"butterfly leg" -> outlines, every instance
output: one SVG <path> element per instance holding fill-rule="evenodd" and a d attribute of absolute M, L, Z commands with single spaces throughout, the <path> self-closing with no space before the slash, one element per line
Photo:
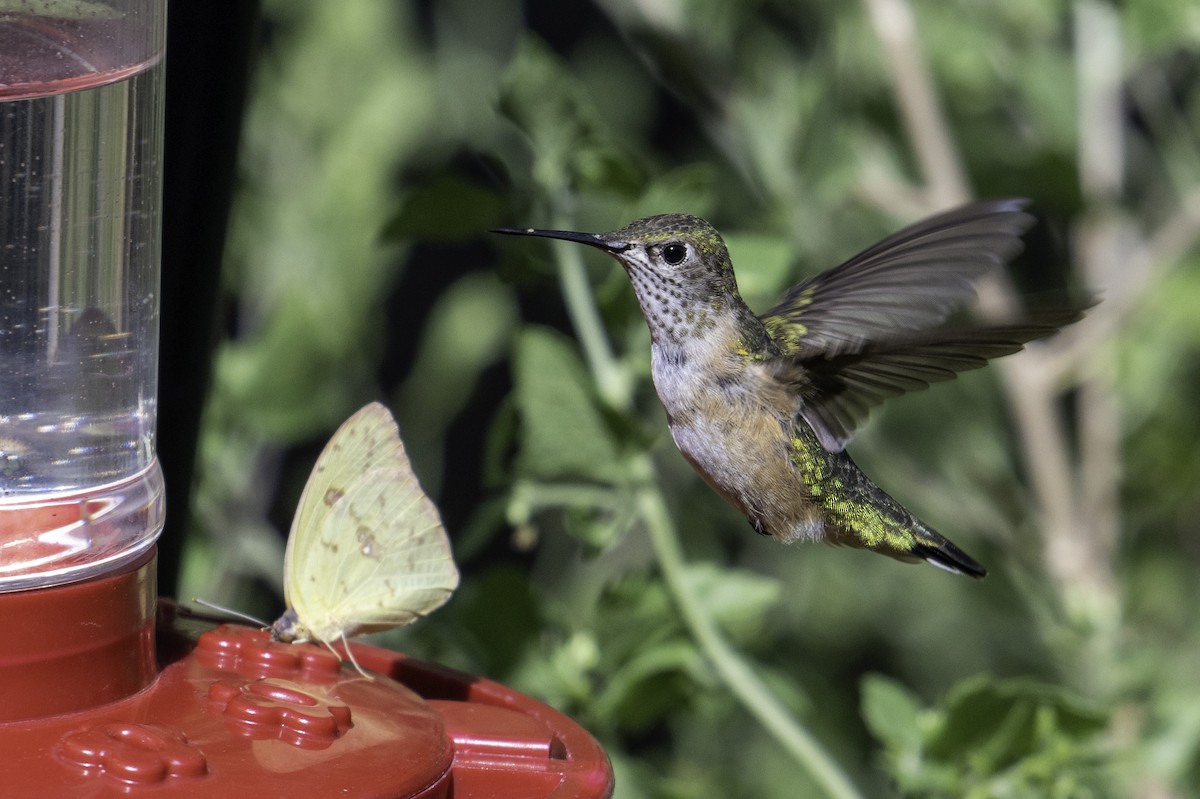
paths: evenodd
<path fill-rule="evenodd" d="M 346 655 L 356 670 L 364 677 L 370 680 L 375 678 L 363 669 L 354 656 L 352 649 L 345 633 L 342 633 L 341 638 Z M 338 654 L 327 641 L 326 644 L 334 654 Z"/>

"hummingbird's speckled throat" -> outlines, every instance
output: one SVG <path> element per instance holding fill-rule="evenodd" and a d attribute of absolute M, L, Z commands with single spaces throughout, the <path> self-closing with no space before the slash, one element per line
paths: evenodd
<path fill-rule="evenodd" d="M 627 272 L 651 333 L 651 371 L 674 441 L 685 458 L 717 493 L 743 513 L 756 531 L 784 541 L 813 540 L 867 549 L 907 561 L 924 561 L 954 572 L 982 578 L 987 572 L 980 564 L 916 517 L 868 478 L 845 452 L 845 446 L 872 408 L 892 396 L 923 389 L 1010 353 L 1079 319 L 1089 302 L 1066 302 L 1005 325 L 946 328 L 948 317 L 974 299 L 973 282 L 1020 251 L 1020 237 L 1032 222 L 1019 199 L 970 204 L 912 225 L 836 267 L 794 286 L 776 306 L 756 317 L 741 299 L 729 254 L 719 233 L 701 218 L 679 214 L 652 216 L 605 234 L 510 228 L 494 232 L 562 239 L 602 249 L 619 261 Z"/>

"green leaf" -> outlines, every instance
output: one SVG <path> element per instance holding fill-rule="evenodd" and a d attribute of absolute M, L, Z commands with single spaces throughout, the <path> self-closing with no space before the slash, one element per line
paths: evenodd
<path fill-rule="evenodd" d="M 1198 39 L 1194 5 L 1176 0 L 1139 0 L 1139 2 L 1120 4 L 1116 6 L 1121 12 L 1123 27 L 1130 39 L 1142 52 L 1159 53 L 1177 51 L 1181 48 L 1193 48 Z"/>
<path fill-rule="evenodd" d="M 539 607 L 532 593 L 528 574 L 510 565 L 499 564 L 477 573 L 470 582 L 464 582 L 455 598 L 455 612 L 464 630 L 471 630 L 469 638 L 478 659 L 478 667 L 495 674 L 504 674 L 518 662 L 540 634 L 544 624 Z"/>
<path fill-rule="evenodd" d="M 701 659 L 694 645 L 689 640 L 671 639 L 640 651 L 614 671 L 605 675 L 603 690 L 594 699 L 593 712 L 603 717 L 613 717 L 625 728 L 636 732 L 650 727 L 676 710 L 694 694 L 696 685 L 687 675 L 699 670 Z"/>
<path fill-rule="evenodd" d="M 594 604 L 594 621 L 589 625 L 603 645 L 597 671 L 603 681 L 589 700 L 589 711 L 597 718 L 612 719 L 632 729 L 645 729 L 676 712 L 695 694 L 707 673 L 707 667 L 692 641 L 683 632 L 676 609 L 660 578 L 645 572 L 632 572 L 605 586 Z"/>
<path fill-rule="evenodd" d="M 919 750 L 921 743 L 921 732 L 919 724 L 921 707 L 915 695 L 900 682 L 879 674 L 867 674 L 861 682 L 861 711 L 868 728 L 895 755 Z"/>
<path fill-rule="evenodd" d="M 736 271 L 740 291 L 752 307 L 761 307 L 773 303 L 789 284 L 792 277 L 795 254 L 792 244 L 785 237 L 753 233 L 733 233 L 723 235 Z"/>
<path fill-rule="evenodd" d="M 715 201 L 716 187 L 715 170 L 711 164 L 695 163 L 674 169 L 651 182 L 638 202 L 631 216 L 636 218 L 665 213 L 688 213 L 703 217 L 710 213 Z"/>
<path fill-rule="evenodd" d="M 611 671 L 641 652 L 680 638 L 682 634 L 681 623 L 661 580 L 644 572 L 632 572 L 621 576 L 605 586 L 594 606 L 596 612 L 592 627 L 606 644 L 604 651 L 604 665 Z"/>
<path fill-rule="evenodd" d="M 761 632 L 766 614 L 780 600 L 781 586 L 778 580 L 747 571 L 718 567 L 710 563 L 698 563 L 687 566 L 684 576 L 692 590 L 731 638 L 743 644 L 757 637 Z"/>
<path fill-rule="evenodd" d="M 522 40 L 512 63 L 502 79 L 500 106 L 502 112 L 529 137 L 534 157 L 533 173 L 536 183 L 553 194 L 564 189 L 617 191 L 624 194 L 634 194 L 640 191 L 642 180 L 638 170 L 611 134 L 586 90 L 567 67 L 537 38 L 528 36 Z"/>
<path fill-rule="evenodd" d="M 325 302 L 313 302 L 298 290 L 281 296 L 261 334 L 225 346 L 216 359 L 216 375 L 229 408 L 235 409 L 243 425 L 268 439 L 291 442 L 328 429 L 369 390 L 371 353 L 348 339 L 354 328 L 337 318 L 334 309 L 344 297 L 327 296 Z"/>
<path fill-rule="evenodd" d="M 521 418 L 520 445 L 518 468 L 523 475 L 538 479 L 589 478 L 604 481 L 619 481 L 622 476 L 619 447 L 612 432 L 605 423 L 593 396 L 590 381 L 580 359 L 567 339 L 545 328 L 529 328 L 518 339 L 514 361 L 515 393 Z"/>
<path fill-rule="evenodd" d="M 1025 678 L 998 680 L 988 675 L 976 675 L 957 684 L 939 706 L 924 711 L 908 689 L 888 678 L 873 674 L 862 682 L 862 714 L 870 730 L 887 747 L 887 768 L 906 795 L 929 797 L 986 797 L 1001 796 L 1040 799 L 1044 797 L 1110 796 L 1101 789 L 1114 777 L 1105 771 L 1101 732 L 1107 727 L 1107 712 L 1063 688 Z"/>
<path fill-rule="evenodd" d="M 505 201 L 493 191 L 453 175 L 442 175 L 416 190 L 406 198 L 396 216 L 385 229 L 385 237 L 392 239 L 414 238 L 428 241 L 453 242 L 474 238 L 500 222 L 505 208 Z"/>
<path fill-rule="evenodd" d="M 632 502 L 626 501 L 620 512 L 613 512 L 609 509 L 583 506 L 570 509 L 564 516 L 564 523 L 568 532 L 574 537 L 598 550 L 607 548 L 629 530 L 635 519 L 631 508 Z M 610 489 L 615 495 L 616 489 Z"/>
<path fill-rule="evenodd" d="M 1062 687 L 1024 678 L 1000 680 L 981 674 L 955 685 L 946 700 L 942 718 L 937 731 L 927 742 L 930 757 L 950 760 L 970 754 L 984 754 L 990 762 L 987 766 L 988 770 L 1001 768 L 1039 751 L 1040 744 L 1035 727 L 1038 709 L 1049 709 L 1056 731 L 1076 742 L 1098 733 L 1106 725 L 1106 713 Z"/>

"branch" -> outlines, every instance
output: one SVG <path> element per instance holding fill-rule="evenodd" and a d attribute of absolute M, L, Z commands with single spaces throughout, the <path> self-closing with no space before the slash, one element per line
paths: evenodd
<path fill-rule="evenodd" d="M 1090 286 L 1110 288 L 1121 269 L 1123 242 L 1119 220 L 1111 211 L 1121 194 L 1125 159 L 1121 91 L 1123 52 L 1119 19 L 1114 9 L 1088 0 L 1081 0 L 1073 6 L 1075 61 L 1078 90 L 1078 171 L 1082 195 L 1089 210 L 1079 230 L 1076 269 Z M 1063 584 L 1091 606 L 1082 609 L 1094 621 L 1111 622 L 1115 617 L 1116 590 L 1112 559 L 1119 530 L 1120 420 L 1112 369 L 1096 369 L 1081 383 L 1077 401 L 1079 445 L 1079 493 L 1074 526 L 1055 531 L 1049 546 L 1068 550 L 1063 556 L 1050 558 L 1049 566 Z M 1097 348 L 1111 356 L 1111 341 Z"/>
<path fill-rule="evenodd" d="M 931 207 L 943 208 L 967 202 L 971 195 L 964 169 L 944 118 L 930 74 L 916 39 L 916 23 L 911 7 L 906 0 L 864 0 L 871 23 L 882 46 L 897 103 L 910 143 L 918 159 Z"/>

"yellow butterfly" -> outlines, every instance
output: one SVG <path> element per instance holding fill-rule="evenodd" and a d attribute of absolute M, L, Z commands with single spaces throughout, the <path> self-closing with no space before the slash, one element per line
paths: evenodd
<path fill-rule="evenodd" d="M 303 492 L 289 535 L 284 566 L 285 599 L 289 609 L 270 627 L 273 639 L 284 642 L 316 641 L 327 645 L 356 635 L 410 624 L 444 604 L 458 585 L 459 576 L 438 510 L 420 487 L 404 449 L 397 426 L 390 412 L 381 403 L 371 403 L 351 416 L 334 434 L 318 459 Z M 348 646 L 351 662 L 362 672 Z"/>

